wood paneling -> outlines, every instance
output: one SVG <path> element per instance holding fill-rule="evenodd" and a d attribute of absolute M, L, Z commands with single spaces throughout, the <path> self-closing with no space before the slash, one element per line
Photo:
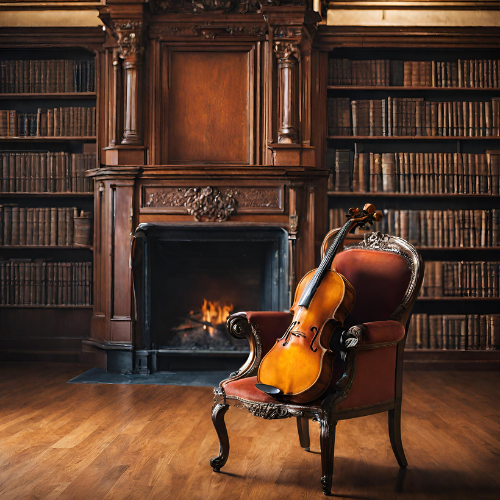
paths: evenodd
<path fill-rule="evenodd" d="M 67 384 L 68 380 L 86 369 L 64 364 L 56 365 L 3 363 L 0 368 L 0 498 L 89 499 L 123 500 L 140 498 L 145 500 L 176 499 L 184 500 L 323 499 L 320 480 L 319 425 L 310 422 L 311 453 L 300 448 L 295 419 L 267 421 L 235 408 L 229 409 L 226 419 L 231 447 L 228 463 L 220 474 L 214 473 L 208 460 L 217 454 L 218 442 L 210 417 L 213 396 L 211 387 Z M 333 491 L 336 498 L 386 500 L 438 499 L 442 500 L 497 499 L 500 485 L 498 472 L 500 401 L 498 373 L 410 372 L 404 375 L 402 433 L 409 467 L 400 470 L 393 455 L 388 437 L 386 413 L 342 421 L 337 425 Z"/>
<path fill-rule="evenodd" d="M 162 158 L 164 163 L 173 162 L 207 162 L 252 163 L 253 123 L 253 89 L 251 84 L 253 71 L 253 51 L 248 48 L 229 50 L 225 47 L 218 50 L 177 50 L 165 51 L 164 66 L 169 79 L 168 102 L 165 106 L 164 115 L 168 121 L 168 155 Z"/>

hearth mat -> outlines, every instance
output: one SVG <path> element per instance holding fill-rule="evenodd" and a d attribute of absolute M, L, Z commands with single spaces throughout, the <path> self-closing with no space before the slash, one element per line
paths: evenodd
<path fill-rule="evenodd" d="M 76 377 L 68 381 L 68 383 L 93 384 L 114 384 L 163 385 L 192 386 L 211 387 L 218 386 L 220 381 L 228 377 L 230 373 L 229 371 L 189 371 L 167 372 L 158 372 L 148 375 L 133 374 L 127 375 L 108 373 L 104 370 L 99 368 L 91 368 L 91 369 Z"/>

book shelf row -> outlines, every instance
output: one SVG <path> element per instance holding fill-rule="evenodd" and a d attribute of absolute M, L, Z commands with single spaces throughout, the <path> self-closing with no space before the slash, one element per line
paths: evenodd
<path fill-rule="evenodd" d="M 479 262 L 475 261 L 469 262 L 426 261 L 425 266 L 425 274 L 420 293 L 420 297 L 499 297 L 500 271 L 500 262 L 491 261 L 489 262 Z"/>
<path fill-rule="evenodd" d="M 478 350 L 493 350 L 500 349 L 500 314 L 480 314 L 433 315 L 423 313 L 412 315 L 410 322 L 406 343 L 406 349 Z"/>
<path fill-rule="evenodd" d="M 497 88 L 500 81 L 500 60 L 494 59 L 460 59 L 453 61 L 393 60 L 387 59 L 357 60 L 330 58 L 328 69 L 328 84 L 346 86 L 352 85 L 369 86 L 441 87 L 446 88 L 452 87 L 471 88 Z"/>
<path fill-rule="evenodd" d="M 0 152 L 1 178 L 0 190 L 4 193 L 25 192 L 40 193 L 44 192 L 51 193 L 61 192 L 88 193 L 93 192 L 93 179 L 85 177 L 85 171 L 95 168 L 96 162 L 96 153 L 42 152 Z"/>
<path fill-rule="evenodd" d="M 402 136 L 443 137 L 496 137 L 500 135 L 500 98 L 483 101 L 430 101 L 423 98 L 400 98 L 390 97 L 383 99 L 352 100 L 347 97 L 328 98 L 328 135 L 333 136 L 363 136 L 386 137 Z"/>
<path fill-rule="evenodd" d="M 27 259 L 12 259 L 8 261 L 0 261 L 0 305 L 91 305 L 92 301 L 92 266 L 90 262 L 49 262 L 41 260 L 31 261 Z"/>
<path fill-rule="evenodd" d="M 488 151 L 482 154 L 430 152 L 402 152 L 394 153 L 354 152 L 361 148 L 356 142 L 353 149 L 329 149 L 327 153 L 330 166 L 330 174 L 328 182 L 328 191 L 377 192 L 419 194 L 425 193 L 432 194 L 450 193 L 459 194 L 500 194 L 500 151 Z"/>
<path fill-rule="evenodd" d="M 375 224 L 375 230 L 388 234 L 401 237 L 414 245 L 422 247 L 458 247 L 462 248 L 493 247 L 500 246 L 500 209 L 484 210 L 417 210 L 383 209 L 384 217 Z M 330 228 L 337 228 L 342 226 L 345 221 L 344 209 L 332 207 L 329 211 Z"/>
<path fill-rule="evenodd" d="M 33 137 L 90 137 L 96 135 L 96 107 L 76 107 L 73 106 L 69 107 L 59 107 L 47 109 L 39 107 L 36 113 L 23 113 L 16 110 L 0 110 L 0 137 L 25 137 L 29 136 Z"/>
<path fill-rule="evenodd" d="M 14 205 L 0 205 L 0 245 L 13 246 L 91 246 L 91 212 L 79 211 L 77 207 L 53 207 L 27 208 Z"/>
<path fill-rule="evenodd" d="M 93 60 L 47 59 L 37 60 L 19 59 L 17 60 L 6 60 L 0 61 L 0 93 L 46 93 L 69 92 L 95 92 L 95 64 Z"/>

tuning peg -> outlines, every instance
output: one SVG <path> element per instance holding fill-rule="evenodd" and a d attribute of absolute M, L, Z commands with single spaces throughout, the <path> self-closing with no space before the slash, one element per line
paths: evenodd
<path fill-rule="evenodd" d="M 370 214 L 370 215 L 375 213 L 376 211 L 375 206 L 372 204 L 365 204 L 365 206 L 363 208 L 363 212 L 366 214 Z"/>
<path fill-rule="evenodd" d="M 374 218 L 376 222 L 380 221 L 383 217 L 383 215 L 381 211 L 377 211 L 376 213 L 375 211 Z"/>
<path fill-rule="evenodd" d="M 359 208 L 357 208 L 351 207 L 349 210 L 349 214 L 356 217 L 360 216 L 360 212 Z"/>

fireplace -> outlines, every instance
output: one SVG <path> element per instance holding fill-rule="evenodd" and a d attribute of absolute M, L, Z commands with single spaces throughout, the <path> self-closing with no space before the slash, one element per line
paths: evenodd
<path fill-rule="evenodd" d="M 288 276 L 288 234 L 282 227 L 262 225 L 203 223 L 145 223 L 136 229 L 133 262 L 136 309 L 135 337 L 136 353 L 136 371 L 182 370 L 237 369 L 248 355 L 248 344 L 229 337 L 224 324 L 228 315 L 241 310 L 287 310 L 290 304 Z"/>

